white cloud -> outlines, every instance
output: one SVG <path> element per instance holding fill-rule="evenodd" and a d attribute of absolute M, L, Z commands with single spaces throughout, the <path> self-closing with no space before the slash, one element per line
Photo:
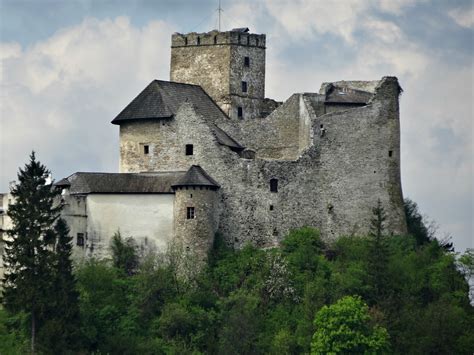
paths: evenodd
<path fill-rule="evenodd" d="M 314 34 L 332 33 L 341 37 L 349 43 L 353 42 L 353 32 L 358 23 L 364 16 L 364 12 L 368 9 L 369 5 L 368 1 L 352 0 L 326 2 L 328 1 L 300 0 L 289 2 L 266 0 L 266 5 L 270 14 L 284 29 L 291 38 L 302 40 L 307 39 Z"/>
<path fill-rule="evenodd" d="M 372 18 L 365 21 L 363 25 L 365 29 L 372 37 L 376 38 L 381 41 L 392 44 L 397 41 L 401 40 L 403 35 L 401 29 L 397 25 L 392 22 L 379 20 Z"/>
<path fill-rule="evenodd" d="M 78 170 L 99 170 L 118 171 L 117 128 L 109 123 L 153 78 L 169 79 L 169 47 L 172 30 L 169 24 L 159 21 L 151 22 L 141 28 L 133 27 L 126 16 L 113 19 L 100 20 L 88 18 L 78 25 L 61 30 L 49 38 L 24 49 L 17 43 L 3 43 L 1 47 L 2 85 L 2 96 L 0 107 L 2 149 L 0 158 L 2 190 L 6 187 L 8 181 L 14 179 L 19 165 L 25 163 L 32 148 L 37 150 L 39 159 L 47 163 L 57 178 L 62 178 L 57 174 L 68 174 Z"/>
<path fill-rule="evenodd" d="M 414 6 L 417 3 L 424 2 L 427 0 L 375 0 L 373 3 L 374 7 L 378 7 L 381 11 L 397 15 L 401 15 L 406 8 Z"/>
<path fill-rule="evenodd" d="M 471 3 L 471 7 L 467 9 L 461 8 L 457 8 L 452 10 L 448 12 L 448 15 L 460 26 L 470 29 L 474 28 L 474 8 Z"/>

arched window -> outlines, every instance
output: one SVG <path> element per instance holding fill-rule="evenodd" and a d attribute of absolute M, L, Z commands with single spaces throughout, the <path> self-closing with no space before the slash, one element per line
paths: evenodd
<path fill-rule="evenodd" d="M 217 36 L 218 35 L 214 36 L 214 44 L 217 44 Z"/>
<path fill-rule="evenodd" d="M 200 45 L 201 44 L 201 40 L 199 36 L 197 38 L 197 45 Z"/>
<path fill-rule="evenodd" d="M 270 192 L 274 192 L 274 193 L 278 192 L 278 179 L 274 179 L 274 178 L 270 180 Z"/>

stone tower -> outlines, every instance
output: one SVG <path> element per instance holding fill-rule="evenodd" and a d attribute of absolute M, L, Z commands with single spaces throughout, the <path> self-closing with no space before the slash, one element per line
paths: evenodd
<path fill-rule="evenodd" d="M 265 48 L 266 35 L 249 33 L 248 28 L 240 28 L 225 32 L 213 31 L 205 33 L 190 33 L 184 34 L 176 33 L 172 35 L 170 81 L 200 85 L 213 99 L 231 119 L 246 119 L 260 117 L 266 110 L 263 106 L 265 95 Z"/>
<path fill-rule="evenodd" d="M 175 240 L 182 245 L 185 251 L 194 253 L 199 260 L 205 260 L 214 240 L 214 236 L 217 231 L 218 225 L 218 214 L 219 210 L 218 203 L 218 191 L 220 188 L 219 184 L 211 177 L 199 165 L 192 165 L 183 177 L 172 186 L 175 192 L 174 211 Z"/>

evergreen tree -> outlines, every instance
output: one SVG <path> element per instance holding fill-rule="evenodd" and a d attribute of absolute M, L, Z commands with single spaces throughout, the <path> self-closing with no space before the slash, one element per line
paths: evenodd
<path fill-rule="evenodd" d="M 53 276 L 51 264 L 53 259 L 52 243 L 54 243 L 54 235 L 53 224 L 58 217 L 61 206 L 55 205 L 55 199 L 60 193 L 47 184 L 49 171 L 37 160 L 33 151 L 30 156 L 30 161 L 18 174 L 18 184 L 12 188 L 11 193 L 14 199 L 14 204 L 10 205 L 8 213 L 12 221 L 13 228 L 8 232 L 4 257 L 6 269 L 4 281 L 4 293 L 2 301 L 6 309 L 14 313 L 23 311 L 29 315 L 31 327 L 31 352 L 35 354 L 36 334 L 46 314 L 51 293 Z"/>
<path fill-rule="evenodd" d="M 387 294 L 388 278 L 387 270 L 389 254 L 389 248 L 384 231 L 385 227 L 384 223 L 386 219 L 386 214 L 380 200 L 378 200 L 377 205 L 372 211 L 374 216 L 371 220 L 370 241 L 368 261 L 368 271 L 369 281 L 373 288 L 374 289 L 373 296 L 375 302 L 379 301 Z"/>
<path fill-rule="evenodd" d="M 436 237 L 437 225 L 433 221 L 429 221 L 427 217 L 422 215 L 419 210 L 417 203 L 407 198 L 404 201 L 404 209 L 407 225 L 408 233 L 415 238 L 418 246 L 426 245 L 433 240 L 437 239 L 440 246 L 447 251 L 452 252 L 454 251 L 452 242 L 450 242 L 451 237 L 449 235 L 443 238 L 438 238 Z"/>
<path fill-rule="evenodd" d="M 64 219 L 59 218 L 54 226 L 54 230 L 56 238 L 55 251 L 55 259 L 53 264 L 54 280 L 49 306 L 50 305 L 49 317 L 46 319 L 38 340 L 45 352 L 56 354 L 63 354 L 70 350 L 77 348 L 78 339 L 80 339 L 79 332 L 80 327 L 79 314 L 79 295 L 76 289 L 76 280 L 73 274 L 73 270 L 71 258 L 72 252 L 72 237 L 69 236 L 69 229 Z"/>

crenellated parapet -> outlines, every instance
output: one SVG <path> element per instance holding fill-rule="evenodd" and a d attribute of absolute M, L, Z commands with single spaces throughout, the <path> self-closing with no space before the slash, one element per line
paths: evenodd
<path fill-rule="evenodd" d="M 214 30 L 209 32 L 199 33 L 194 32 L 188 33 L 173 33 L 171 41 L 171 47 L 174 48 L 180 47 L 201 46 L 228 45 L 237 45 L 242 46 L 257 47 L 262 49 L 266 48 L 266 34 L 259 34 L 249 33 L 247 29 L 237 29 L 232 31 L 221 32 Z"/>

